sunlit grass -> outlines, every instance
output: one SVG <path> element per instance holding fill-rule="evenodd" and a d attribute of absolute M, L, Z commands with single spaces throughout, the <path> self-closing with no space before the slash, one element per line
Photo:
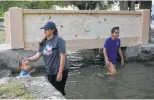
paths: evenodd
<path fill-rule="evenodd" d="M 34 99 L 34 98 L 31 94 L 26 91 L 25 92 L 24 85 L 20 83 L 16 83 L 10 82 L 11 83 L 1 84 L 0 86 L 0 97 L 1 97 L 1 95 L 6 95 L 4 96 L 8 98 L 6 99 L 12 99 L 13 98 L 18 99 L 16 98 L 23 99 Z M 2 99 L 4 98 L 1 98 L 0 99 Z"/>

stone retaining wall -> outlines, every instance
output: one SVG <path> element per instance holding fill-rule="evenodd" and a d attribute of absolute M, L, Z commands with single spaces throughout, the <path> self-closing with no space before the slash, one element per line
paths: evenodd
<path fill-rule="evenodd" d="M 4 78 L 0 79 L 0 84 L 4 84 L 12 82 L 16 83 L 20 83 L 24 85 L 26 91 L 27 91 L 31 94 L 32 94 L 35 99 L 50 99 L 57 100 L 55 99 L 63 100 L 61 99 L 66 100 L 64 96 L 62 96 L 62 94 L 58 91 L 49 83 L 45 77 L 11 77 L 9 78 Z M 1 96 L 2 97 L 0 93 L 0 97 L 2 100 Z M 17 99 L 19 98 L 15 98 L 13 99 Z M 11 99 L 10 97 L 9 99 Z"/>

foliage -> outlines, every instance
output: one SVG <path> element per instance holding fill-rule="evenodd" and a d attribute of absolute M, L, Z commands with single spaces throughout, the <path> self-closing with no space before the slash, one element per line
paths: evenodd
<path fill-rule="evenodd" d="M 141 1 L 141 5 L 140 9 L 151 9 L 152 5 L 152 1 L 150 0 L 148 1 Z"/>
<path fill-rule="evenodd" d="M 78 7 L 79 10 L 93 10 L 97 9 L 101 10 L 105 10 L 109 8 L 111 8 L 111 7 L 114 3 L 116 1 L 72 1 L 71 4 Z"/>
<path fill-rule="evenodd" d="M 98 9 L 103 10 L 101 9 L 106 9 L 110 8 L 112 4 L 114 4 L 115 1 L 42 1 L 44 0 L 36 1 L 30 0 L 28 1 L 0 1 L 0 16 L 4 16 L 3 13 L 7 11 L 9 11 L 7 10 L 11 7 L 19 7 L 25 9 L 51 9 L 55 6 L 54 5 L 62 6 L 60 7 L 65 7 L 71 5 L 73 5 L 79 8 L 79 10 L 91 10 Z"/>
<path fill-rule="evenodd" d="M 13 98 L 28 99 L 34 99 L 32 95 L 25 91 L 24 86 L 24 85 L 20 83 L 16 83 L 10 82 L 11 83 L 1 84 L 0 87 L 0 95 L 2 96 L 3 95 L 4 96 L 5 95 L 5 98 L 12 99 Z M 4 97 L 1 97 L 1 99 L 4 98 Z"/>

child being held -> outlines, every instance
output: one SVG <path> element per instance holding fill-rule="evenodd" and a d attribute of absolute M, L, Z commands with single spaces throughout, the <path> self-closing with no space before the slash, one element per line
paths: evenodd
<path fill-rule="evenodd" d="M 35 70 L 31 70 L 33 69 L 29 66 L 29 61 L 23 58 L 19 59 L 19 67 L 21 70 L 20 75 L 21 77 L 26 76 L 30 76 L 30 73 L 34 71 Z"/>

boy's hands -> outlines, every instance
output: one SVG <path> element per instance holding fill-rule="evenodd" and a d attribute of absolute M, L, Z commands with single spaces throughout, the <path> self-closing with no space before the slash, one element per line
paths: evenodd
<path fill-rule="evenodd" d="M 22 68 L 21 69 L 26 71 L 30 71 L 31 69 L 31 67 L 29 66 L 22 66 Z"/>
<path fill-rule="evenodd" d="M 107 66 L 109 66 L 111 62 L 107 59 L 105 59 L 106 65 Z"/>
<path fill-rule="evenodd" d="M 33 69 L 29 72 L 31 73 L 36 71 L 36 69 Z"/>
<path fill-rule="evenodd" d="M 107 59 L 106 64 L 108 67 L 110 63 Z"/>

